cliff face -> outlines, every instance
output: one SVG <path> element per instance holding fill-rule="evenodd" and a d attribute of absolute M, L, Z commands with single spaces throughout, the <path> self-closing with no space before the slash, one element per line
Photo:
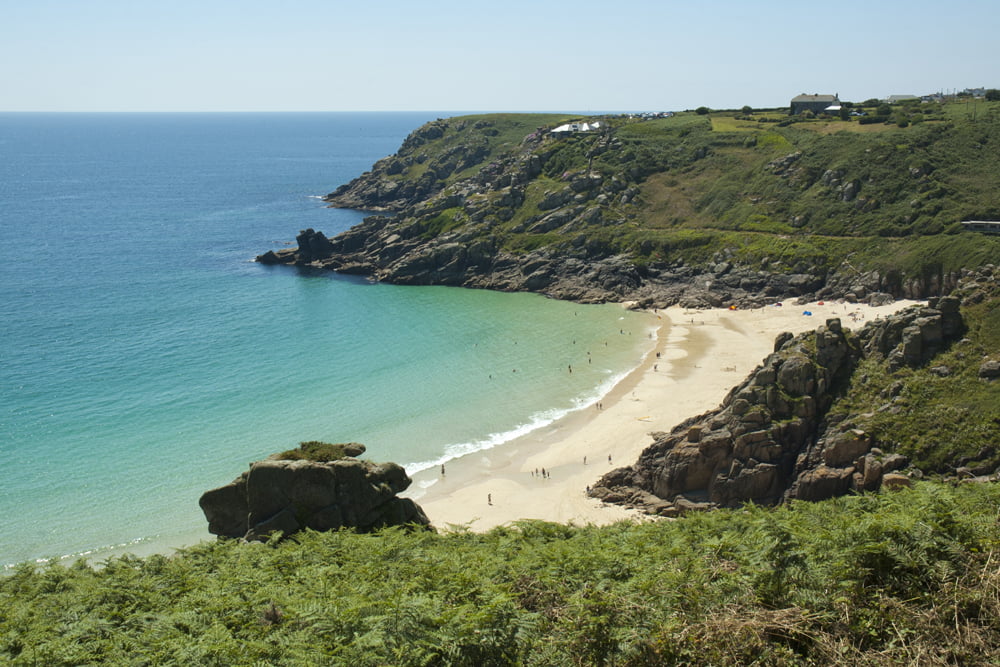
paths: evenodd
<path fill-rule="evenodd" d="M 891 368 L 918 367 L 961 336 L 964 330 L 957 297 L 934 298 L 927 307 L 913 307 L 884 320 L 870 323 L 854 336 L 843 330 L 839 319 L 832 319 L 814 332 L 794 337 L 786 333 L 776 339 L 775 350 L 748 379 L 731 391 L 719 409 L 684 422 L 668 434 L 659 434 L 634 465 L 607 473 L 590 492 L 607 502 L 637 506 L 660 515 L 675 515 L 690 509 L 737 506 L 744 503 L 774 504 L 787 499 L 818 500 L 854 491 L 873 491 L 885 483 L 903 483 L 905 478 L 892 474 L 909 464 L 904 456 L 883 453 L 872 437 L 849 420 L 828 414 L 835 396 L 843 391 L 859 361 L 866 356 L 881 355 Z"/>
<path fill-rule="evenodd" d="M 306 528 L 322 531 L 350 528 L 366 531 L 389 525 L 429 525 L 429 521 L 419 506 L 411 500 L 396 497 L 412 483 L 401 466 L 391 463 L 375 464 L 350 458 L 324 462 L 302 460 L 266 460 L 252 463 L 249 469 L 231 483 L 204 493 L 199 502 L 209 524 L 209 532 L 224 537 L 263 540 L 278 530 L 287 535 Z"/>
<path fill-rule="evenodd" d="M 871 134 L 819 134 L 755 123 L 733 132 L 718 131 L 704 116 L 685 116 L 647 121 L 607 117 L 597 132 L 551 133 L 565 117 L 511 114 L 438 120 L 412 132 L 395 155 L 379 160 L 371 170 L 326 196 L 331 205 L 379 212 L 331 240 L 313 229 L 300 233 L 297 248 L 267 252 L 259 262 L 295 264 L 363 275 L 398 284 L 437 284 L 514 291 L 531 291 L 583 302 L 634 300 L 645 306 L 759 306 L 786 298 L 870 300 L 944 295 L 957 283 L 960 267 L 978 265 L 1000 241 L 941 234 L 964 215 L 961 202 L 992 201 L 1000 183 L 1000 169 L 986 164 L 970 190 L 958 197 L 950 179 L 970 189 L 954 148 L 966 140 L 967 128 L 883 129 Z M 1000 135 L 1000 123 L 975 130 Z M 908 220 L 906 228 L 888 220 Z M 935 161 L 916 157 L 931 152 Z"/>

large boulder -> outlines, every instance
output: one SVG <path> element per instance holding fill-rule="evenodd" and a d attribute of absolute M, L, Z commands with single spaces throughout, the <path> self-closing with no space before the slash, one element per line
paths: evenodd
<path fill-rule="evenodd" d="M 209 523 L 209 532 L 222 537 L 261 540 L 278 531 L 287 535 L 306 528 L 322 531 L 351 528 L 366 532 L 389 525 L 416 524 L 426 526 L 430 522 L 419 506 L 410 499 L 396 497 L 412 483 L 404 469 L 395 463 L 377 464 L 350 458 L 335 461 L 283 460 L 270 459 L 252 463 L 249 469 L 231 483 L 203 493 L 200 505 Z"/>

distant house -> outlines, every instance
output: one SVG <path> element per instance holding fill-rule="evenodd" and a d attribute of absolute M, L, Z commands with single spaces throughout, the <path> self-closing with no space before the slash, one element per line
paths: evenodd
<path fill-rule="evenodd" d="M 812 94 L 814 95 L 801 94 L 795 97 L 791 100 L 790 109 L 790 114 L 795 115 L 800 114 L 805 111 L 811 111 L 814 113 L 836 113 L 840 107 L 839 94 L 829 95 Z M 827 110 L 834 107 L 834 111 Z"/>
<path fill-rule="evenodd" d="M 887 97 L 884 101 L 889 104 L 897 104 L 904 101 L 915 100 L 920 99 L 915 95 L 907 95 L 891 95 Z"/>
<path fill-rule="evenodd" d="M 989 234 L 1000 234 L 1000 221 L 976 221 L 962 221 L 962 224 L 965 230 L 972 231 L 976 231 Z"/>
<path fill-rule="evenodd" d="M 559 126 L 552 130 L 552 133 L 579 132 L 586 132 L 596 130 L 600 127 L 600 122 L 596 121 L 591 123 L 583 122 L 579 122 L 569 123 Z"/>

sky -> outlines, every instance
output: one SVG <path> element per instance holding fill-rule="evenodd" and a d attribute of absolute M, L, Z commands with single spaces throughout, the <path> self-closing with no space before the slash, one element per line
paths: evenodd
<path fill-rule="evenodd" d="M 665 111 L 697 108 L 781 107 L 799 93 L 837 94 L 849 101 L 977 87 L 1000 87 L 1000 54 L 996 49 L 1000 12 L 998 0 L 809 2 L 780 0 L 506 0 L 502 2 L 435 0 L 239 0 L 0 0 L 0 111 Z"/>

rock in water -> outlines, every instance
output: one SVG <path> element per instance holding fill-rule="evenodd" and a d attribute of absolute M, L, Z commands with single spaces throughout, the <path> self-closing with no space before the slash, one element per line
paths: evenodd
<path fill-rule="evenodd" d="M 350 458 L 321 462 L 305 460 L 266 460 L 252 463 L 249 469 L 231 483 L 204 493 L 199 502 L 209 524 L 209 532 L 223 537 L 264 540 L 277 530 L 287 535 L 306 528 L 322 531 L 350 528 L 365 532 L 386 526 L 411 524 L 427 526 L 430 522 L 420 507 L 410 499 L 396 497 L 412 483 L 404 469 L 395 463 L 377 464 Z"/>

